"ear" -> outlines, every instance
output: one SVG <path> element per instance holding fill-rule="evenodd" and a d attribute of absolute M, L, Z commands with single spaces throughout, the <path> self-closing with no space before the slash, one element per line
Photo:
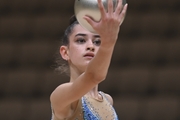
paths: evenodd
<path fill-rule="evenodd" d="M 69 60 L 68 47 L 66 46 L 61 46 L 59 51 L 61 55 L 62 58 L 67 61 L 68 60 Z"/>

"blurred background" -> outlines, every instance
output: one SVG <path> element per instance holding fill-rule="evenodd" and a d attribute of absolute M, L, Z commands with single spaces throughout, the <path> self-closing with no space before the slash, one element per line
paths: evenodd
<path fill-rule="evenodd" d="M 180 120 L 180 34 L 180 1 L 178 0 L 128 0 L 129 6 L 127 15 L 120 32 L 118 41 L 116 46 L 107 78 L 100 86 L 100 90 L 110 94 L 114 99 L 114 106 L 121 120 Z M 50 120 L 51 116 L 51 111 L 49 97 L 52 91 L 60 84 L 69 80 L 68 76 L 64 75 L 58 75 L 51 66 L 54 65 L 54 56 L 59 46 L 61 36 L 68 25 L 69 19 L 74 13 L 74 0 L 0 0 L 0 120 Z"/>

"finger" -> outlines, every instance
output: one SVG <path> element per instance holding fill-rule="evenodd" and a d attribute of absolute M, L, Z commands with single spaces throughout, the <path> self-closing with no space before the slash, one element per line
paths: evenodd
<path fill-rule="evenodd" d="M 104 6 L 102 2 L 102 0 L 98 0 L 98 6 L 102 17 L 104 17 L 106 12 L 104 8 Z"/>
<path fill-rule="evenodd" d="M 108 0 L 108 13 L 113 13 L 113 1 L 112 0 Z"/>
<path fill-rule="evenodd" d="M 122 1 L 123 0 L 118 0 L 118 4 L 116 8 L 115 13 L 119 15 L 121 12 L 123 8 Z"/>
<path fill-rule="evenodd" d="M 125 4 L 125 6 L 124 6 L 119 18 L 120 19 L 120 23 L 121 25 L 125 17 L 127 11 L 128 5 L 129 4 Z"/>
<path fill-rule="evenodd" d="M 87 16 L 82 17 L 94 28 L 95 25 L 96 27 L 96 23 L 91 17 Z"/>

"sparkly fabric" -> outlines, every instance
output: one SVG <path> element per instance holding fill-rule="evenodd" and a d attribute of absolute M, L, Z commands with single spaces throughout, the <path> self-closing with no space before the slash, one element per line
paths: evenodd
<path fill-rule="evenodd" d="M 83 110 L 84 120 L 98 120 L 97 114 L 96 116 L 92 108 L 89 107 L 87 102 L 83 97 L 82 99 L 82 104 Z"/>
<path fill-rule="evenodd" d="M 113 107 L 108 100 L 103 92 L 99 92 L 103 98 L 103 100 L 101 101 L 95 99 L 87 95 L 83 96 L 79 101 L 76 109 L 73 115 L 69 118 L 63 119 L 66 120 L 118 120 L 118 117 Z M 60 120 L 56 118 L 55 119 L 54 113 L 53 111 L 52 119 L 50 120 Z"/>
<path fill-rule="evenodd" d="M 100 92 L 100 93 L 103 97 L 103 101 L 98 101 L 94 99 L 87 96 L 82 97 L 82 104 L 83 110 L 84 120 L 118 120 L 117 114 L 116 113 L 114 109 L 108 101 L 104 94 L 105 93 Z"/>

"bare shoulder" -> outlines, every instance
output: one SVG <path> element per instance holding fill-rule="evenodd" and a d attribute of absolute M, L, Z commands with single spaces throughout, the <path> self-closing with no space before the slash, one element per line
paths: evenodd
<path fill-rule="evenodd" d="M 111 105 L 113 105 L 113 98 L 109 95 L 110 94 L 104 93 L 106 98 L 107 98 Z"/>
<path fill-rule="evenodd" d="M 66 95 L 63 93 L 65 88 L 67 87 L 71 84 L 68 83 L 65 83 L 60 85 L 56 88 L 55 89 L 51 94 L 50 97 L 51 105 L 54 115 L 54 117 L 59 119 L 63 119 L 70 116 L 71 115 L 71 111 L 70 107 L 71 109 L 71 103 L 70 105 L 67 101 L 66 103 L 67 100 L 64 100 L 64 97 L 62 97 Z"/>
<path fill-rule="evenodd" d="M 55 88 L 56 89 L 52 92 L 50 97 L 53 102 L 54 98 L 56 100 L 58 98 L 64 98 L 59 96 L 63 96 L 64 94 L 64 90 L 66 90 L 70 85 L 70 83 L 64 83 L 62 84 Z M 59 99 L 58 100 L 59 102 Z"/>

